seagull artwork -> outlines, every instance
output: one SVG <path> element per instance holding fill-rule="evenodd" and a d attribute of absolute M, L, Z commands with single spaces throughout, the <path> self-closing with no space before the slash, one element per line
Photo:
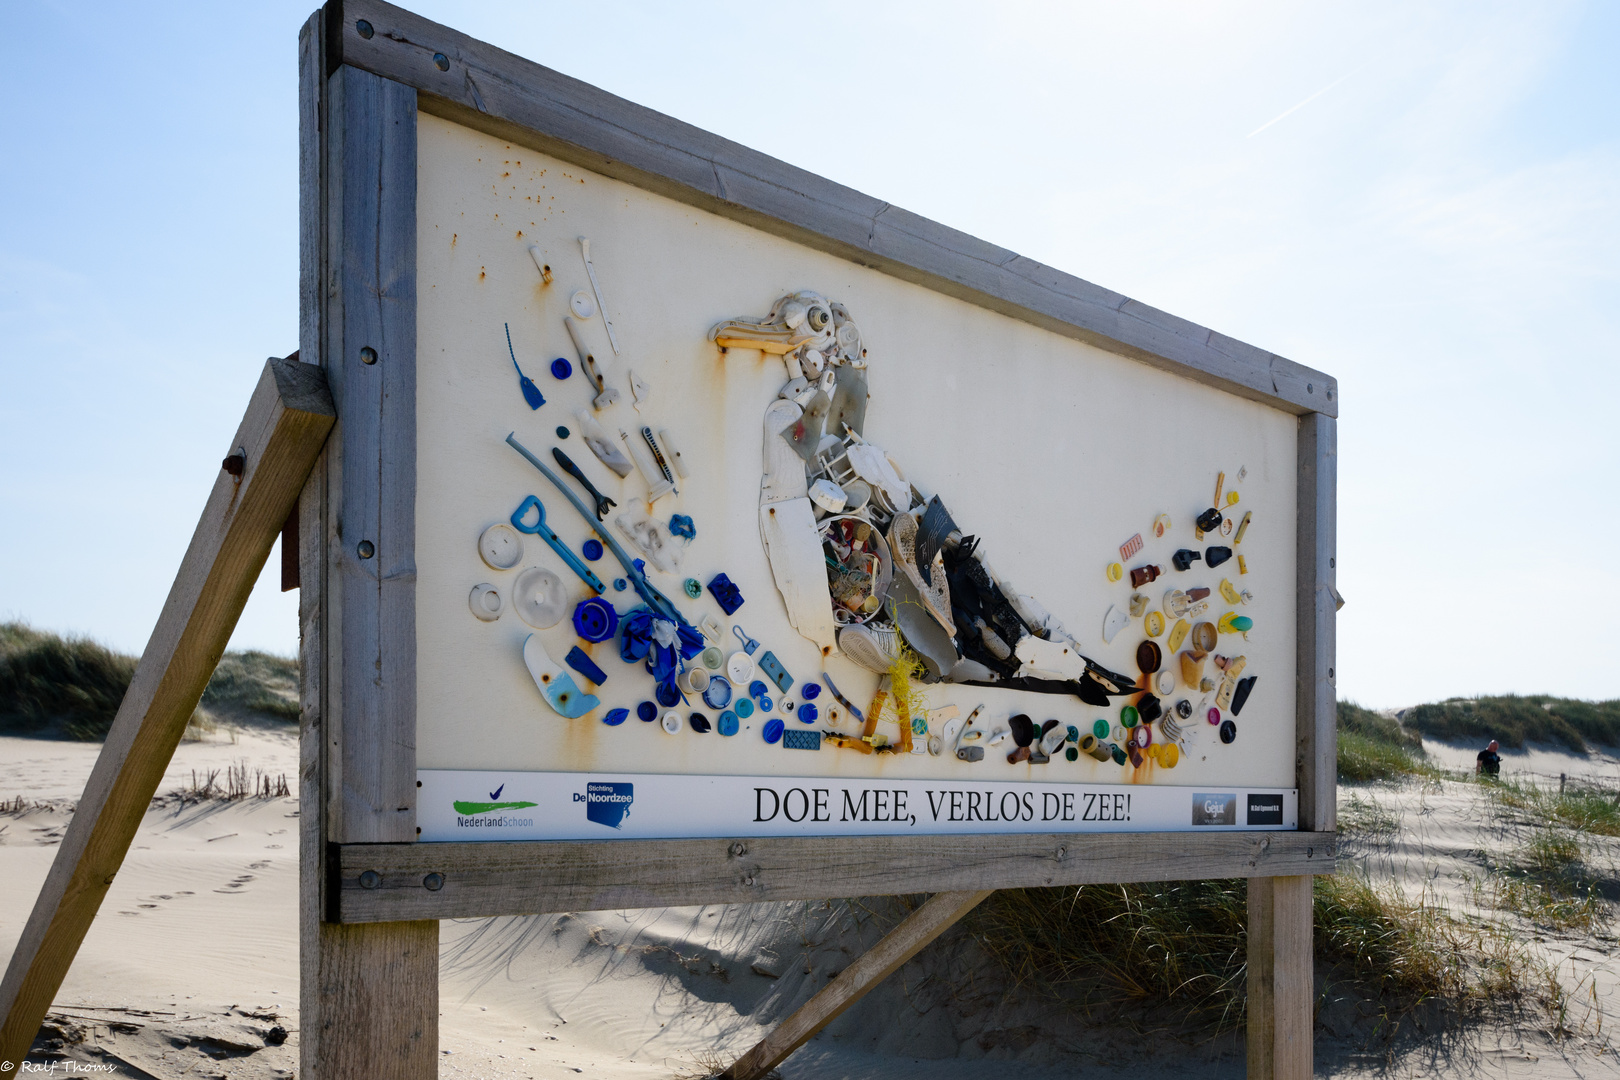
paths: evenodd
<path fill-rule="evenodd" d="M 836 650 L 861 667 L 882 674 L 915 655 L 930 680 L 1077 696 L 1088 704 L 1103 706 L 1114 696 L 1140 692 L 1133 679 L 1111 672 L 1083 655 L 1073 637 L 1034 598 L 1018 593 L 993 570 L 979 537 L 962 532 L 938 494 L 924 496 L 892 457 L 864 436 L 870 365 L 859 329 L 846 307 L 810 290 L 781 297 L 763 318 L 735 318 L 715 324 L 707 337 L 722 349 L 752 349 L 782 356 L 788 379 L 765 411 L 759 513 L 761 536 L 773 578 L 794 628 L 830 657 Z"/>

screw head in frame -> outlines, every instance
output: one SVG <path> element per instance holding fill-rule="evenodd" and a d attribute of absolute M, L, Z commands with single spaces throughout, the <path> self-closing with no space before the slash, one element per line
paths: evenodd
<path fill-rule="evenodd" d="M 434 872 L 425 876 L 423 880 L 423 886 L 430 891 L 437 891 L 442 889 L 445 880 L 443 874 L 438 872 Z"/>
<path fill-rule="evenodd" d="M 378 355 L 375 349 L 367 345 L 360 350 L 360 357 L 363 363 L 368 365 L 372 365 L 376 363 L 378 359 Z"/>
<path fill-rule="evenodd" d="M 373 25 L 364 19 L 359 19 L 356 24 L 356 29 L 360 37 L 368 40 L 372 38 L 374 33 Z"/>
<path fill-rule="evenodd" d="M 450 65 L 448 58 L 444 53 L 435 53 L 433 59 L 434 64 L 441 72 L 448 71 Z"/>
<path fill-rule="evenodd" d="M 367 889 L 376 889 L 381 884 L 381 877 L 379 873 L 373 870 L 368 870 L 361 873 L 359 877 L 359 882 L 362 888 Z"/>
<path fill-rule="evenodd" d="M 372 542 L 368 540 L 364 540 L 359 543 L 357 547 L 357 553 L 361 559 L 369 559 L 373 557 L 375 553 L 375 548 Z"/>

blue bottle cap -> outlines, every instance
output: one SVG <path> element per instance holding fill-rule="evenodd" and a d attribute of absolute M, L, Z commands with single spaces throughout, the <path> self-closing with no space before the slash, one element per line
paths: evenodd
<path fill-rule="evenodd" d="M 567 439 L 570 435 L 569 429 L 564 426 L 558 426 L 556 429 L 556 434 L 559 439 Z"/>
<path fill-rule="evenodd" d="M 715 676 L 711 680 L 703 693 L 703 699 L 711 708 L 720 709 L 730 704 L 733 694 L 732 684 L 725 677 Z"/>
<path fill-rule="evenodd" d="M 642 701 L 637 707 L 637 714 L 639 719 L 644 722 L 651 722 L 657 719 L 658 715 L 658 707 L 651 701 Z"/>
<path fill-rule="evenodd" d="M 807 702 L 799 706 L 797 713 L 797 717 L 801 723 L 810 724 L 815 722 L 818 717 L 818 710 L 815 705 Z"/>
<path fill-rule="evenodd" d="M 666 708 L 672 708 L 681 702 L 680 691 L 671 683 L 660 685 L 657 689 L 655 695 L 657 701 Z"/>
<path fill-rule="evenodd" d="M 749 686 L 749 696 L 752 698 L 759 698 L 763 696 L 767 693 L 767 685 L 761 680 L 756 679 L 751 682 Z"/>
<path fill-rule="evenodd" d="M 819 695 L 821 691 L 821 687 L 819 683 L 812 682 L 801 685 L 801 696 L 807 701 L 815 700 Z"/>
<path fill-rule="evenodd" d="M 738 718 L 735 712 L 728 709 L 719 715 L 717 722 L 717 731 L 723 736 L 734 736 L 739 729 Z"/>
<path fill-rule="evenodd" d="M 747 718 L 751 716 L 755 709 L 754 703 L 750 699 L 744 698 L 738 698 L 734 706 L 736 715 L 741 718 Z"/>
<path fill-rule="evenodd" d="M 757 699 L 758 705 L 762 712 L 768 713 L 772 711 L 774 707 L 774 703 L 770 697 L 766 696 Z"/>
<path fill-rule="evenodd" d="M 613 583 L 615 590 L 620 592 L 625 591 L 628 587 L 628 581 L 624 578 L 616 578 Z"/>
<path fill-rule="evenodd" d="M 785 726 L 781 720 L 773 718 L 764 725 L 762 736 L 767 743 L 773 744 L 779 742 L 782 738 Z"/>
<path fill-rule="evenodd" d="M 607 713 L 603 718 L 603 724 L 610 726 L 617 726 L 623 724 L 628 717 L 629 713 L 628 709 L 622 708 L 616 708 Z"/>
<path fill-rule="evenodd" d="M 550 368 L 552 375 L 559 380 L 563 380 L 570 377 L 573 369 L 571 363 L 565 358 L 559 357 L 552 361 Z"/>
<path fill-rule="evenodd" d="M 596 561 L 600 559 L 605 551 L 600 541 L 594 538 L 591 538 L 584 541 L 582 545 L 582 552 L 585 558 L 590 561 Z"/>

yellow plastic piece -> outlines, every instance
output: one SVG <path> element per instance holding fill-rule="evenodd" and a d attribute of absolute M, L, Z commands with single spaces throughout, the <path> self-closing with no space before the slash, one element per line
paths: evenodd
<path fill-rule="evenodd" d="M 1243 539 L 1247 528 L 1252 518 L 1252 512 L 1247 510 L 1238 528 L 1234 541 L 1234 546 L 1240 544 Z"/>
<path fill-rule="evenodd" d="M 1241 575 L 1246 575 L 1248 572 L 1246 564 L 1246 560 L 1243 555 L 1239 554 L 1237 558 L 1239 569 Z"/>
<path fill-rule="evenodd" d="M 1184 619 L 1179 619 L 1171 630 L 1167 643 L 1167 651 L 1172 654 L 1176 653 L 1185 639 L 1190 629 L 1189 623 Z"/>
<path fill-rule="evenodd" d="M 1159 761 L 1164 768 L 1174 768 L 1178 762 L 1180 754 L 1179 747 L 1174 743 L 1167 743 L 1163 744 L 1154 744 L 1161 746 Z"/>
<path fill-rule="evenodd" d="M 1156 610 L 1147 612 L 1144 618 L 1144 630 L 1150 638 L 1157 637 L 1164 631 L 1164 618 L 1161 612 Z"/>
<path fill-rule="evenodd" d="M 1240 499 L 1239 493 L 1235 490 L 1230 490 L 1226 496 L 1226 502 L 1228 506 L 1234 505 L 1238 503 Z"/>
<path fill-rule="evenodd" d="M 1172 529 L 1172 522 L 1168 514 L 1159 514 L 1154 521 L 1152 530 L 1156 538 L 1161 538 Z"/>
<path fill-rule="evenodd" d="M 1229 580 L 1223 578 L 1219 587 L 1221 594 L 1229 603 L 1238 604 L 1242 602 L 1241 596 Z"/>
<path fill-rule="evenodd" d="M 1124 573 L 1124 569 L 1121 563 L 1117 562 L 1113 562 L 1108 565 L 1106 573 L 1107 577 L 1110 582 L 1117 582 L 1123 579 Z"/>

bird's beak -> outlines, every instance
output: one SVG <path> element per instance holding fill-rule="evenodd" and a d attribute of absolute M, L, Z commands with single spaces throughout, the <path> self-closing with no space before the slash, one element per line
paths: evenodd
<path fill-rule="evenodd" d="M 723 348 L 757 349 L 774 354 L 785 354 L 794 350 L 803 342 L 802 333 L 778 324 L 744 319 L 735 319 L 720 323 L 711 329 L 709 338 Z"/>

